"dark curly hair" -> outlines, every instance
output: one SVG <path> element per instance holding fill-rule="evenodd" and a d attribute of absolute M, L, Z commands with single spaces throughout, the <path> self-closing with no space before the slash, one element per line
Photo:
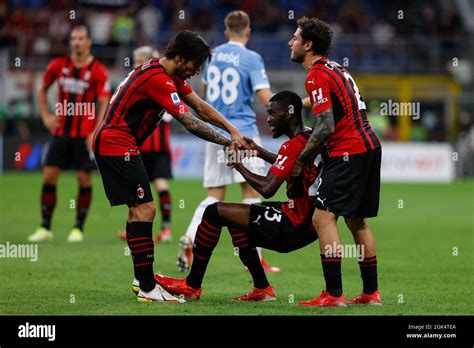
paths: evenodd
<path fill-rule="evenodd" d="M 164 54 L 166 58 L 171 59 L 175 58 L 178 55 L 186 61 L 192 61 L 200 65 L 211 59 L 211 48 L 203 38 L 193 31 L 183 30 L 176 34 L 176 35 L 168 45 Z"/>
<path fill-rule="evenodd" d="M 329 24 L 317 18 L 301 17 L 303 18 L 298 19 L 297 24 L 301 31 L 301 35 L 304 42 L 311 41 L 312 43 L 313 52 L 318 55 L 327 56 L 330 50 L 332 39 L 333 32 Z"/>

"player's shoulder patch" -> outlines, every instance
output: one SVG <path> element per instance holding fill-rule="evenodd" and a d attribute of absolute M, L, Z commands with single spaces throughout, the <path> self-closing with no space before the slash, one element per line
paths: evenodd
<path fill-rule="evenodd" d="M 181 105 L 181 101 L 177 92 L 172 92 L 170 95 L 173 103 L 175 106 L 179 106 Z"/>

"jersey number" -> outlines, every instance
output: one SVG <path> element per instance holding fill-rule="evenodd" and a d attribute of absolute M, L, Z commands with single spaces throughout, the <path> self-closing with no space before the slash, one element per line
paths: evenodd
<path fill-rule="evenodd" d="M 240 77 L 239 74 L 235 68 L 229 67 L 225 69 L 221 72 L 217 67 L 210 65 L 207 70 L 207 97 L 210 102 L 214 102 L 221 96 L 223 103 L 227 105 L 234 103 L 238 96 L 238 92 L 237 87 L 240 81 Z M 222 80 L 222 88 L 221 90 L 219 84 Z"/>
<path fill-rule="evenodd" d="M 357 98 L 359 111 L 360 110 L 364 110 L 366 109 L 366 105 L 355 82 L 350 75 L 346 72 L 344 72 L 344 76 L 349 82 L 353 88 L 354 91 Z"/>

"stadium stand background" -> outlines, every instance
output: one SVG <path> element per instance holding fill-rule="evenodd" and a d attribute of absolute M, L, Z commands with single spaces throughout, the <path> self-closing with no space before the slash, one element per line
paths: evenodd
<path fill-rule="evenodd" d="M 44 153 L 43 144 L 48 135 L 40 120 L 35 93 L 37 85 L 47 64 L 53 57 L 67 53 L 69 30 L 75 24 L 88 24 L 94 44 L 92 51 L 110 70 L 112 87 L 116 86 L 131 68 L 131 53 L 137 46 L 148 44 L 163 52 L 165 45 L 176 31 L 186 28 L 197 31 L 213 46 L 225 42 L 223 19 L 230 10 L 241 9 L 249 13 L 252 20 L 252 36 L 248 47 L 260 53 L 264 58 L 273 90 L 291 89 L 303 96 L 305 73 L 300 65 L 290 61 L 287 43 L 296 27 L 296 19 L 304 15 L 318 17 L 332 24 L 336 33 L 330 58 L 346 65 L 355 77 L 367 104 L 371 121 L 381 138 L 386 142 L 448 143 L 458 155 L 455 166 L 458 176 L 474 176 L 474 85 L 472 74 L 474 55 L 474 4 L 466 0 L 421 1 L 329 0 L 322 1 L 182 0 L 133 1 L 119 0 L 54 1 L 38 0 L 14 0 L 0 2 L 0 133 L 3 139 L 3 168 L 34 169 L 39 168 L 38 153 Z M 408 103 L 420 103 L 420 117 L 400 116 L 380 116 L 380 105 L 389 100 Z M 259 128 L 262 134 L 268 134 L 264 108 L 257 107 Z M 32 163 L 12 161 L 12 156 L 18 152 L 27 154 Z M 199 91 L 200 78 L 195 76 L 190 83 Z M 180 126 L 173 126 L 173 134 L 184 133 Z M 51 109 L 55 102 L 56 92 L 50 92 Z"/>

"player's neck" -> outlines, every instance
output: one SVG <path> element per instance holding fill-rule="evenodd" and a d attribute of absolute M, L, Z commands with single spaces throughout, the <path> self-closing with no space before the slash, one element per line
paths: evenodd
<path fill-rule="evenodd" d="M 324 56 L 319 55 L 307 54 L 302 64 L 305 70 L 308 71 L 311 69 L 314 64 L 315 63 L 319 60 L 324 58 Z"/>
<path fill-rule="evenodd" d="M 174 61 L 174 60 L 167 59 L 166 57 L 161 57 L 163 58 L 160 58 L 159 62 L 164 68 L 167 74 L 171 76 L 172 75 L 173 75 L 176 70 L 176 65 Z"/>
<path fill-rule="evenodd" d="M 71 58 L 72 61 L 74 66 L 79 68 L 89 64 L 93 59 L 93 56 L 88 52 L 84 54 L 80 54 L 72 53 Z"/>
<path fill-rule="evenodd" d="M 231 37 L 228 39 L 228 43 L 232 43 L 230 42 L 241 44 L 245 47 L 248 41 L 248 38 L 244 37 L 236 36 L 233 37 Z"/>
<path fill-rule="evenodd" d="M 286 134 L 290 139 L 294 137 L 303 131 L 304 131 L 305 128 L 303 124 L 290 124 L 288 133 Z"/>

